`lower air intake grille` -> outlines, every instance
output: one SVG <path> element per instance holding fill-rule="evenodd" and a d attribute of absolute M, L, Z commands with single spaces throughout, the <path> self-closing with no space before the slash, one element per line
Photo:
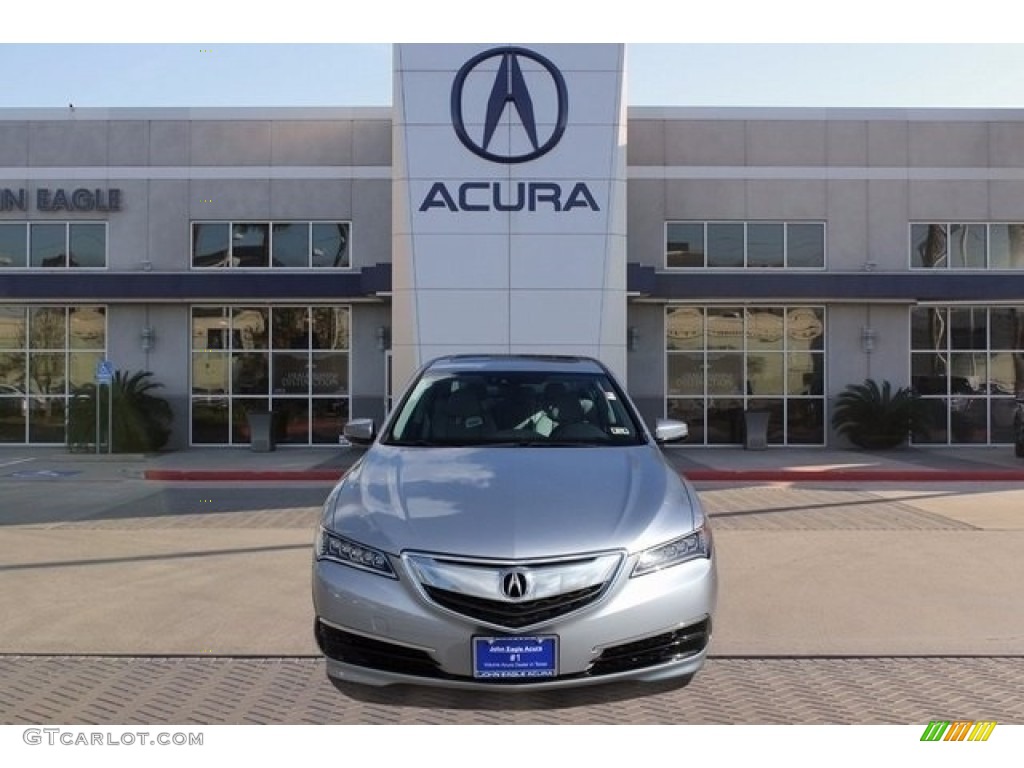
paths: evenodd
<path fill-rule="evenodd" d="M 317 620 L 315 626 L 315 634 L 317 642 L 324 655 L 337 661 L 358 666 L 389 672 L 426 677 L 442 677 L 438 665 L 430 655 L 423 651 L 381 641 L 336 629 Z"/>
<path fill-rule="evenodd" d="M 616 646 L 606 648 L 592 665 L 590 674 L 596 676 L 624 672 L 669 662 L 695 655 L 703 650 L 709 642 L 711 628 L 709 618 L 698 623 L 671 632 Z"/>

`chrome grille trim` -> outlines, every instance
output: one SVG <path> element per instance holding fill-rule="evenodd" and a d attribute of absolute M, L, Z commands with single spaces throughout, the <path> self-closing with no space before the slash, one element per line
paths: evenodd
<path fill-rule="evenodd" d="M 422 553 L 403 553 L 402 558 L 422 596 L 431 603 L 451 613 L 489 626 L 517 631 L 549 622 L 591 606 L 601 599 L 620 572 L 625 559 L 624 551 L 598 553 L 570 558 L 514 561 L 504 560 L 481 560 Z M 502 590 L 503 577 L 510 572 L 522 573 L 526 576 L 527 590 L 522 596 L 508 597 Z"/>

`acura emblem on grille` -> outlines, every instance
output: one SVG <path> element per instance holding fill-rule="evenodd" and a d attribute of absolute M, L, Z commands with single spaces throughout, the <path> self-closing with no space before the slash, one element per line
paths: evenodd
<path fill-rule="evenodd" d="M 528 588 L 527 576 L 524 572 L 516 570 L 507 572 L 501 576 L 501 589 L 503 594 L 508 598 L 514 600 L 519 600 L 526 596 Z"/>

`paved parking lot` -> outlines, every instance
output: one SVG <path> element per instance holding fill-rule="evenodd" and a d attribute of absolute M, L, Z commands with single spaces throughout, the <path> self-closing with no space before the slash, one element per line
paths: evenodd
<path fill-rule="evenodd" d="M 325 678 L 322 661 L 314 658 L 179 658 L 39 657 L 0 657 L 0 724 L 21 724 L 375 724 L 923 724 L 935 719 L 986 719 L 1004 723 L 1024 723 L 1024 660 L 1019 658 L 713 659 L 687 688 L 607 686 L 573 692 L 534 694 L 499 694 L 404 688 L 337 691 Z"/>
<path fill-rule="evenodd" d="M 0 476 L 0 723 L 688 723 L 916 723 L 938 718 L 994 719 L 1001 723 L 1024 723 L 1024 614 L 1019 609 L 1024 573 L 1024 489 L 1019 484 L 909 483 L 700 483 L 697 487 L 713 521 L 723 584 L 710 662 L 688 688 L 609 686 L 558 694 L 484 694 L 416 689 L 336 689 L 327 681 L 310 633 L 309 550 L 319 504 L 330 486 L 324 483 L 161 483 L 144 480 L 136 467 L 100 463 L 77 471 L 60 464 Z"/>

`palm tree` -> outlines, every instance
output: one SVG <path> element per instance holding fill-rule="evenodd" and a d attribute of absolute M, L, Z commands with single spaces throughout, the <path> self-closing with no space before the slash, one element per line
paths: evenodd
<path fill-rule="evenodd" d="M 160 450 L 167 442 L 170 436 L 173 413 L 169 403 L 152 392 L 164 385 L 150 380 L 153 372 L 145 371 L 130 372 L 116 371 L 111 383 L 111 452 L 148 452 Z M 70 407 L 70 418 L 68 439 L 70 445 L 86 445 L 96 439 L 96 411 L 97 385 L 91 383 L 76 389 Z M 100 420 L 104 421 L 106 413 L 105 393 L 100 392 Z M 100 429 L 106 431 L 105 422 Z"/>
<path fill-rule="evenodd" d="M 857 446 L 868 449 L 879 449 L 890 448 L 903 444 L 912 432 L 924 427 L 924 414 L 918 394 L 908 387 L 901 388 L 893 392 L 890 382 L 884 381 L 881 387 L 873 380 L 865 380 L 864 384 L 850 385 L 838 396 L 832 418 L 833 427 Z"/>

